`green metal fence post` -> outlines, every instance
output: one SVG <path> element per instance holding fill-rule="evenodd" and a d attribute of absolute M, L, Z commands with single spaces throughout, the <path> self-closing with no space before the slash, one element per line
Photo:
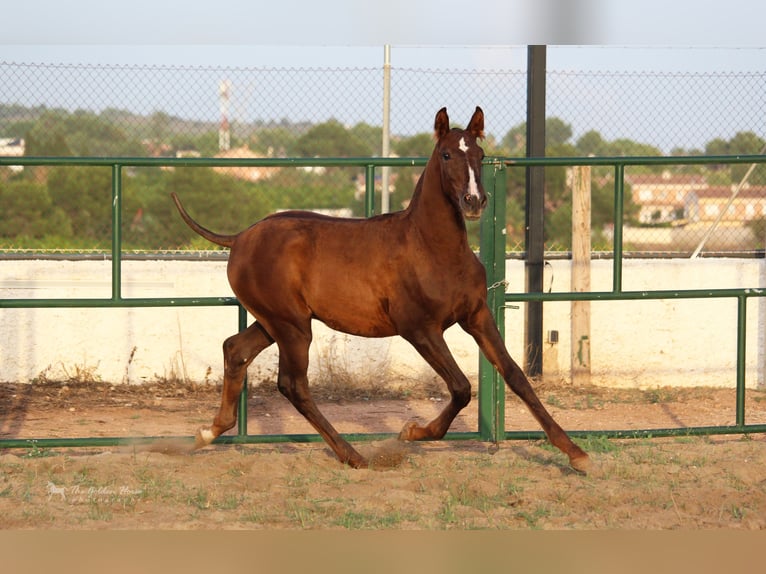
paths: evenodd
<path fill-rule="evenodd" d="M 242 390 L 240 394 L 238 405 L 238 438 L 242 439 L 247 436 L 248 432 L 247 408 L 248 394 L 248 381 L 247 372 L 245 372 L 244 380 Z M 241 304 L 238 304 L 238 327 L 240 333 L 247 328 L 247 312 Z"/>
<path fill-rule="evenodd" d="M 736 372 L 736 425 L 743 427 L 745 424 L 746 356 L 747 295 L 739 295 L 737 299 L 737 305 L 738 309 L 737 318 L 737 349 Z"/>
<path fill-rule="evenodd" d="M 501 161 L 483 165 L 482 179 L 485 191 L 490 196 L 481 223 L 480 257 L 486 269 L 488 289 L 487 302 L 504 340 L 505 249 L 505 236 L 503 232 L 505 225 L 505 167 Z M 480 353 L 479 366 L 479 388 L 478 393 L 479 433 L 482 440 L 496 442 L 504 438 L 504 382 L 495 369 L 484 356 Z"/>
<path fill-rule="evenodd" d="M 111 247 L 112 261 L 112 293 L 111 297 L 113 301 L 120 301 L 122 296 L 121 293 L 121 258 L 122 200 L 122 167 L 119 163 L 112 164 L 112 243 Z"/>
<path fill-rule="evenodd" d="M 372 217 L 375 213 L 374 183 L 375 173 L 375 166 L 372 164 L 367 164 L 365 171 L 365 213 L 366 217 Z"/>
<path fill-rule="evenodd" d="M 623 248 L 623 231 L 624 209 L 624 173 L 625 165 L 621 163 L 615 164 L 615 187 L 614 210 L 614 224 L 613 247 L 614 251 L 613 270 L 613 290 L 616 294 L 622 291 L 622 270 Z"/>

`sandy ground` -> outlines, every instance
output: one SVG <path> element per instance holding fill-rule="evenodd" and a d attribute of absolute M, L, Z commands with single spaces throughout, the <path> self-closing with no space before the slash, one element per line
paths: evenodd
<path fill-rule="evenodd" d="M 586 477 L 570 470 L 563 455 L 543 441 L 504 441 L 497 452 L 481 441 L 446 441 L 412 444 L 390 440 L 357 443 L 360 451 L 383 462 L 374 469 L 352 470 L 338 463 L 324 443 L 283 443 L 236 446 L 215 445 L 193 453 L 152 452 L 143 447 L 12 449 L 0 450 L 0 527 L 30 529 L 230 529 L 589 529 L 766 528 L 766 435 L 607 440 L 599 437 L 578 440 L 592 455 L 593 467 Z M 177 384 L 125 386 L 96 383 L 53 383 L 22 385 L 0 383 L 0 438 L 29 438 L 123 436 L 190 436 L 199 425 L 208 424 L 217 410 L 218 389 Z M 675 389 L 629 390 L 540 383 L 538 394 L 564 429 L 625 429 L 734 424 L 735 398 L 733 389 Z M 416 398 L 368 397 L 320 401 L 323 413 L 344 433 L 397 433 L 407 420 L 429 421 L 443 408 L 446 398 L 437 392 Z M 250 434 L 313 433 L 302 417 L 273 388 L 255 387 L 248 398 Z M 539 430 L 519 400 L 509 396 L 506 407 L 507 430 Z M 747 423 L 766 423 L 766 392 L 747 391 Z M 474 431 L 477 427 L 477 406 L 474 400 L 453 424 L 452 431 Z"/>

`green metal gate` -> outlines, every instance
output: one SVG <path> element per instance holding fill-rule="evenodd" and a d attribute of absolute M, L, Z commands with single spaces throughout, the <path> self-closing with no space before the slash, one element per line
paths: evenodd
<path fill-rule="evenodd" d="M 754 156 L 593 158 L 487 158 L 483 167 L 483 180 L 489 201 L 481 222 L 480 257 L 488 272 L 488 301 L 502 333 L 504 322 L 504 309 L 512 303 L 535 301 L 687 299 L 694 298 L 731 298 L 737 301 L 737 347 L 735 425 L 634 430 L 572 431 L 573 436 L 598 435 L 612 437 L 663 436 L 695 434 L 730 434 L 766 432 L 766 424 L 745 424 L 745 378 L 746 318 L 748 298 L 766 296 L 766 289 L 759 286 L 740 289 L 717 289 L 666 291 L 622 291 L 622 264 L 623 258 L 622 225 L 614 225 L 613 289 L 607 292 L 567 293 L 505 293 L 505 235 L 506 173 L 508 169 L 537 165 L 546 166 L 596 165 L 614 167 L 614 222 L 623 222 L 624 169 L 628 165 L 766 163 L 766 156 Z M 232 297 L 175 298 L 124 298 L 121 289 L 122 249 L 122 170 L 133 167 L 313 167 L 354 166 L 364 168 L 366 185 L 365 208 L 368 217 L 374 214 L 374 190 L 375 170 L 384 166 L 424 166 L 426 158 L 292 158 L 274 159 L 62 158 L 0 157 L 0 166 L 45 166 L 64 165 L 110 167 L 112 175 L 111 297 L 107 298 L 67 299 L 0 299 L 0 308 L 179 307 L 239 306 Z M 473 439 L 495 442 L 505 439 L 536 439 L 545 437 L 542 431 L 506 431 L 504 421 L 505 383 L 482 357 L 480 361 L 480 378 L 478 395 L 479 423 L 476 432 L 451 432 L 445 437 L 452 440 Z M 33 437 L 0 440 L 0 448 L 97 447 L 150 442 L 170 437 L 116 437 L 60 438 Z M 252 435 L 247 432 L 247 384 L 240 399 L 237 435 L 220 436 L 215 442 L 230 444 L 289 442 L 319 442 L 322 438 L 315 434 L 281 435 Z M 393 436 L 387 432 L 347 435 L 351 441 L 376 440 Z M 247 316 L 243 308 L 239 307 L 238 329 L 246 328 Z"/>

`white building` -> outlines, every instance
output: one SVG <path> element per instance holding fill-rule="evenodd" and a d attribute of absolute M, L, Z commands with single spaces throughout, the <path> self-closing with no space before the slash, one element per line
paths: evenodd
<path fill-rule="evenodd" d="M 0 138 L 0 156 L 21 157 L 25 155 L 25 141 L 21 138 Z M 15 172 L 19 172 L 23 170 L 23 166 L 9 166 L 10 169 Z"/>

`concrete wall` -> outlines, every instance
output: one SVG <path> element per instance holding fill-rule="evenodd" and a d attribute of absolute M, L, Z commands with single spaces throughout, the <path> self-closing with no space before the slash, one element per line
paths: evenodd
<path fill-rule="evenodd" d="M 236 308 L 83 309 L 0 309 L 0 382 L 94 376 L 104 381 L 133 383 L 166 378 L 182 378 L 194 381 L 219 381 L 222 376 L 221 342 L 238 329 Z M 659 385 L 693 385 L 734 386 L 736 351 L 736 301 L 728 299 L 592 302 L 591 357 L 593 383 L 627 387 L 653 387 Z M 312 376 L 319 371 L 349 372 L 370 379 L 417 379 L 434 377 L 430 369 L 406 342 L 398 338 L 362 339 L 338 333 L 316 323 L 312 355 Z M 622 285 L 625 290 L 766 287 L 766 270 L 763 259 L 703 259 L 699 260 L 625 260 Z M 110 263 L 106 261 L 5 261 L 0 261 L 0 298 L 110 297 Z M 225 262 L 183 261 L 127 261 L 123 263 L 123 296 L 133 297 L 231 296 L 225 274 Z M 545 375 L 568 380 L 570 364 L 570 303 L 545 303 L 544 329 L 559 332 L 559 342 L 545 345 L 544 362 Z M 754 297 L 748 305 L 747 386 L 764 386 L 766 301 Z M 459 364 L 473 381 L 477 377 L 478 352 L 473 340 L 456 327 L 447 331 L 447 339 Z M 506 341 L 512 356 L 522 359 L 524 307 L 506 311 Z M 570 291 L 570 261 L 552 261 L 546 268 L 545 285 L 555 291 Z M 275 347 L 264 352 L 251 367 L 250 378 L 275 377 L 277 356 Z M 592 290 L 611 290 L 612 261 L 592 262 Z M 523 292 L 524 264 L 520 261 L 507 261 L 508 292 Z"/>

